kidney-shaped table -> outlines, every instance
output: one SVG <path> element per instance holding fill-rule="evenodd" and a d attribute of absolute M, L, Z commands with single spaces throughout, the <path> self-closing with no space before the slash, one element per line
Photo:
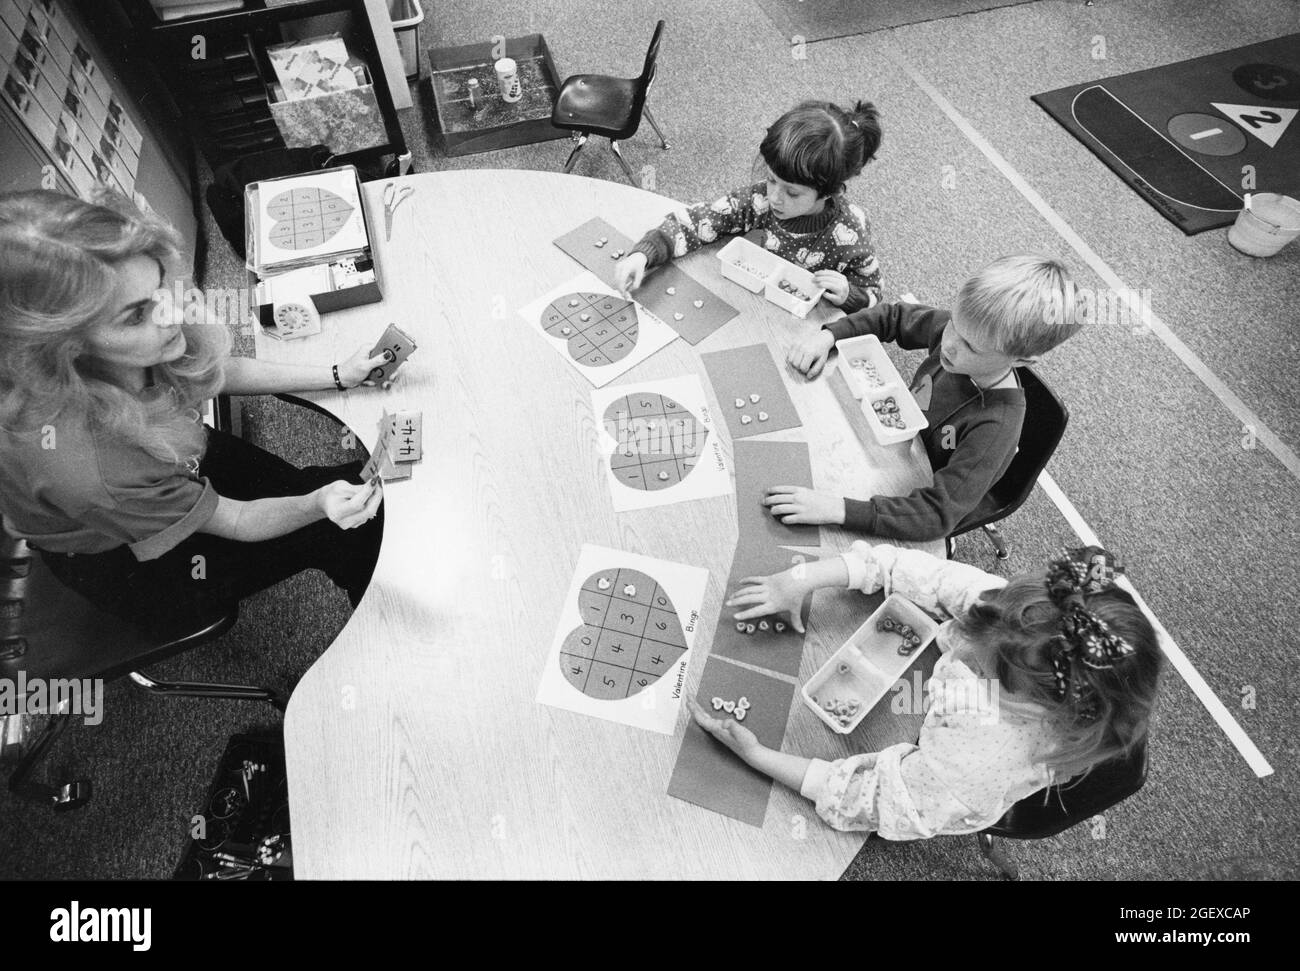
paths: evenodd
<path fill-rule="evenodd" d="M 416 190 L 396 211 L 391 242 L 383 240 L 382 181 L 364 186 L 385 291 L 382 303 L 326 315 L 322 334 L 289 343 L 258 336 L 259 358 L 332 364 L 397 321 L 420 345 L 390 391 L 304 394 L 373 444 L 382 407 L 422 410 L 424 456 L 411 479 L 387 485 L 383 544 L 372 584 L 350 621 L 292 692 L 285 729 L 296 875 L 310 878 L 835 878 L 862 846 L 863 835 L 833 832 L 800 795 L 776 784 L 761 830 L 666 795 L 688 712 L 683 707 L 671 737 L 539 704 L 534 700 L 581 546 L 590 543 L 703 567 L 710 577 L 686 688 L 693 693 L 718 619 L 737 532 L 734 495 L 623 513 L 612 511 L 588 384 L 516 310 L 582 270 L 551 241 L 597 214 L 634 239 L 678 204 L 625 185 L 551 173 L 481 170 L 416 175 L 403 179 Z M 759 437 L 809 443 L 815 486 L 850 495 L 897 494 L 930 481 L 919 444 L 878 447 L 823 380 L 808 382 L 781 365 L 803 427 Z M 742 313 L 696 346 L 678 339 L 613 383 L 700 374 L 714 415 L 721 415 L 699 354 L 764 341 L 781 363 L 791 342 L 836 314 L 823 304 L 804 322 L 721 277 L 714 247 L 678 264 Z M 916 737 L 920 715 L 895 715 L 882 703 L 848 740 L 831 734 L 795 695 L 783 746 L 789 753 L 834 758 Z M 853 591 L 821 591 L 814 601 L 800 684 L 852 633 L 878 602 Z M 844 549 L 851 539 L 837 529 L 822 529 L 823 548 Z M 732 445 L 722 420 L 716 422 L 729 457 Z"/>

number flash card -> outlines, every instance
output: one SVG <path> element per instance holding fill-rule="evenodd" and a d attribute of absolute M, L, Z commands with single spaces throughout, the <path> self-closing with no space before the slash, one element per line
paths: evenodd
<path fill-rule="evenodd" d="M 394 323 L 390 323 L 379 342 L 370 352 L 370 356 L 374 357 L 386 352 L 393 358 L 390 362 L 372 369 L 367 379 L 379 384 L 390 379 L 400 366 L 417 348 L 416 343 Z"/>
<path fill-rule="evenodd" d="M 389 453 L 393 463 L 410 463 L 422 460 L 422 411 L 400 411 L 391 417 L 392 435 L 389 441 Z"/>

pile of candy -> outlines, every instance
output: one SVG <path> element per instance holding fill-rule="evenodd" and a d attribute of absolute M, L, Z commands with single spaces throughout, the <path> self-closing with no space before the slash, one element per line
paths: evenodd
<path fill-rule="evenodd" d="M 797 299 L 805 302 L 811 300 L 811 295 L 806 295 L 795 285 L 785 280 L 778 282 L 778 289 L 779 289 L 789 294 Z"/>
<path fill-rule="evenodd" d="M 739 633 L 752 634 L 756 631 L 764 631 L 773 630 L 779 633 L 785 631 L 787 625 L 782 621 L 769 621 L 765 619 L 761 619 L 757 624 L 740 621 L 736 622 L 736 628 Z"/>
<path fill-rule="evenodd" d="M 843 727 L 847 728 L 861 708 L 861 701 L 856 698 L 843 699 L 836 698 L 821 703 L 815 695 L 812 700 L 817 703 Z"/>
<path fill-rule="evenodd" d="M 858 370 L 869 387 L 879 387 L 883 386 L 885 382 L 879 377 L 876 366 L 872 362 L 865 358 L 856 358 L 849 361 L 850 367 Z"/>
<path fill-rule="evenodd" d="M 888 632 L 897 633 L 902 639 L 902 643 L 898 649 L 899 655 L 908 655 L 918 648 L 922 642 L 921 637 L 908 625 L 900 622 L 891 617 L 886 616 L 877 623 L 877 630 L 881 632 Z"/>
<path fill-rule="evenodd" d="M 714 709 L 733 714 L 737 721 L 743 721 L 751 707 L 749 700 L 743 696 L 734 702 L 715 696 L 710 700 Z"/>
<path fill-rule="evenodd" d="M 892 428 L 901 430 L 906 429 L 907 425 L 901 414 L 895 398 L 891 396 L 882 400 L 872 401 L 872 407 L 882 425 L 888 428 Z"/>
<path fill-rule="evenodd" d="M 731 264 L 754 277 L 762 277 L 765 275 L 762 271 L 741 259 L 737 259 Z"/>

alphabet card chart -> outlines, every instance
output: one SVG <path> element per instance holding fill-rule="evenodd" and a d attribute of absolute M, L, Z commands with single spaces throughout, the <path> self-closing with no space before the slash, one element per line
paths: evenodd
<path fill-rule="evenodd" d="M 596 387 L 601 387 L 646 359 L 675 339 L 678 334 L 661 321 L 619 296 L 589 271 L 554 289 L 521 309 L 519 313 L 529 325 L 539 330 L 548 343 Z"/>
<path fill-rule="evenodd" d="M 594 411 L 601 429 L 601 444 L 614 510 L 624 511 L 729 494 L 734 490 L 724 454 L 699 378 L 691 374 L 679 378 L 594 390 L 592 396 Z"/>
<path fill-rule="evenodd" d="M 689 655 L 700 620 L 709 572 L 703 569 L 588 544 L 583 546 L 545 666 L 536 700 L 540 703 L 668 735 L 673 733 L 684 689 Z"/>

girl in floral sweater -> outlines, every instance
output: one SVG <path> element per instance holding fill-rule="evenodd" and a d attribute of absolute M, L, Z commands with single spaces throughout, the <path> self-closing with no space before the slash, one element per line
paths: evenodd
<path fill-rule="evenodd" d="M 856 542 L 849 553 L 766 577 L 748 578 L 727 604 L 741 608 L 738 621 L 790 610 L 794 626 L 801 630 L 800 606 L 806 593 L 823 585 L 901 593 L 929 612 L 949 617 L 935 638 L 942 652 L 928 684 L 928 707 L 919 740 L 832 762 L 795 756 L 766 748 L 738 721 L 716 718 L 692 702 L 696 722 L 753 767 L 814 801 L 818 814 L 835 829 L 874 831 L 886 839 L 905 840 L 978 832 L 995 823 L 1016 802 L 1048 786 L 1074 778 L 1103 761 L 1130 753 L 1145 739 L 1162 661 L 1155 631 L 1132 597 L 1114 584 L 1114 558 L 1096 546 L 1070 551 L 1042 571 L 1005 580 L 963 564 L 942 560 L 919 551 Z"/>
<path fill-rule="evenodd" d="M 648 232 L 616 267 L 616 278 L 625 296 L 641 285 L 646 271 L 723 237 L 761 231 L 764 248 L 812 272 L 817 286 L 825 289 L 824 300 L 848 313 L 875 305 L 880 299 L 880 272 L 870 237 L 870 227 L 862 208 L 846 200 L 845 185 L 874 157 L 882 137 L 877 109 L 870 102 L 858 102 L 850 112 L 830 103 L 808 101 L 783 115 L 769 128 L 761 144 L 760 181 L 740 187 L 713 202 L 692 205 L 682 213 L 669 214 L 660 226 Z"/>

